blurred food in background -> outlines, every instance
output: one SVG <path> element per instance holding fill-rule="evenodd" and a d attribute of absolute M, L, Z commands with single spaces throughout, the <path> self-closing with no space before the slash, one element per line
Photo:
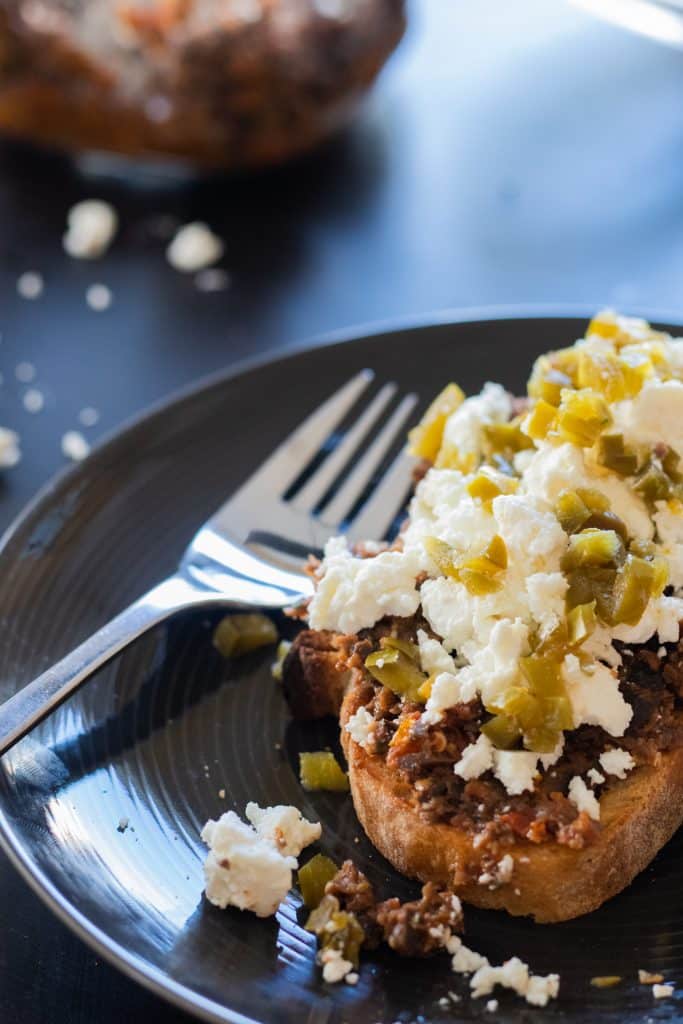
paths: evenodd
<path fill-rule="evenodd" d="M 310 148 L 346 122 L 401 37 L 405 28 L 404 0 L 0 0 L 0 133 L 62 148 L 112 151 L 136 157 L 175 157 L 209 166 L 240 168 L 277 163 Z"/>

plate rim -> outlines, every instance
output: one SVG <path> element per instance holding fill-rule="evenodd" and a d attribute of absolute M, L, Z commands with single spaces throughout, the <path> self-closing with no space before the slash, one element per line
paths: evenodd
<path fill-rule="evenodd" d="M 124 420 L 100 439 L 93 447 L 87 459 L 58 471 L 41 487 L 0 536 L 0 565 L 16 535 L 41 506 L 62 487 L 78 477 L 86 464 L 92 466 L 126 435 L 167 412 L 170 408 L 250 372 L 324 348 L 372 339 L 401 331 L 418 331 L 437 326 L 498 323 L 509 321 L 590 319 L 596 308 L 585 304 L 553 304 L 514 304 L 448 309 L 416 316 L 377 320 L 324 333 L 280 349 L 269 349 L 259 355 L 241 360 L 199 378 L 177 389 Z M 40 869 L 32 864 L 24 852 L 19 838 L 11 827 L 0 798 L 0 850 L 47 909 L 93 951 L 122 973 L 164 1001 L 189 1014 L 215 1024 L 263 1024 L 254 1018 L 246 1016 L 181 984 L 137 954 L 125 948 L 95 924 L 62 894 Z M 641 316 L 656 324 L 683 327 L 683 315 L 669 310 L 638 309 L 628 315 Z"/>

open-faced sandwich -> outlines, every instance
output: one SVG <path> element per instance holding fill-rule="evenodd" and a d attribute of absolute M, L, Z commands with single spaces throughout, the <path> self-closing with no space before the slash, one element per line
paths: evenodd
<path fill-rule="evenodd" d="M 313 569 L 317 589 L 307 609 L 308 625 L 297 637 L 284 662 L 284 685 L 294 712 L 302 718 L 339 713 L 355 810 L 371 841 L 402 873 L 449 888 L 466 901 L 547 922 L 564 920 L 590 911 L 625 887 L 643 869 L 683 821 L 683 648 L 679 644 L 683 604 L 683 358 L 683 343 L 653 330 L 644 322 L 604 313 L 590 323 L 584 340 L 536 360 L 523 401 L 491 382 L 469 399 L 452 383 L 439 395 L 409 439 L 420 476 L 404 528 L 391 546 L 370 543 L 355 551 L 336 538 Z"/>

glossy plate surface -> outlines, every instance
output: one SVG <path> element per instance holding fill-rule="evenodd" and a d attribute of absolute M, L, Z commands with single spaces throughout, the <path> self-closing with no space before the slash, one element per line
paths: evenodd
<path fill-rule="evenodd" d="M 294 803 L 310 818 L 323 821 L 323 849 L 339 861 L 351 855 L 384 894 L 416 892 L 376 854 L 361 834 L 348 796 L 302 792 L 297 779 L 298 752 L 336 743 L 335 723 L 295 724 L 269 671 L 272 650 L 227 664 L 210 645 L 211 630 L 219 616 L 192 613 L 151 634 L 111 664 L 0 763 L 0 828 L 4 847 L 46 902 L 105 956 L 162 995 L 209 1020 L 324 1024 L 491 1019 L 516 1022 L 544 1017 L 583 1022 L 678 1019 L 678 997 L 655 1003 L 649 987 L 637 985 L 637 968 L 659 971 L 683 987 L 683 844 L 677 836 L 629 890 L 589 917 L 560 926 L 538 926 L 491 912 L 466 911 L 468 943 L 496 962 L 516 953 L 538 972 L 561 972 L 561 998 L 545 1011 L 533 1010 L 508 993 L 500 994 L 497 1015 L 485 1012 L 485 1000 L 469 1001 L 466 981 L 451 974 L 447 957 L 408 963 L 387 952 L 366 957 L 357 988 L 321 985 L 312 938 L 300 926 L 299 902 L 293 894 L 272 921 L 211 907 L 202 899 L 202 823 L 231 807 L 242 812 L 247 801 Z M 308 411 L 354 372 L 367 366 L 420 394 L 424 404 L 448 379 L 455 379 L 470 392 L 492 377 L 519 392 L 536 353 L 573 342 L 585 328 L 582 320 L 548 318 L 493 320 L 402 329 L 300 353 L 217 380 L 170 403 L 122 432 L 43 493 L 6 538 L 0 560 L 0 697 L 7 697 L 170 570 L 197 526 Z M 623 975 L 619 987 L 599 991 L 588 984 L 592 976 Z M 463 998 L 445 1010 L 438 1003 L 451 990 Z"/>

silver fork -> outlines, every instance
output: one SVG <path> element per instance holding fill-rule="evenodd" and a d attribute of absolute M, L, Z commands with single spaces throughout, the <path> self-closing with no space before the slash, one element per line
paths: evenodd
<path fill-rule="evenodd" d="M 413 461 L 404 453 L 398 455 L 359 509 L 358 505 L 418 401 L 414 393 L 403 397 L 372 440 L 373 427 L 399 395 L 395 383 L 385 384 L 344 434 L 342 440 L 325 455 L 323 446 L 363 395 L 373 378 L 373 371 L 365 370 L 357 374 L 305 419 L 223 506 L 198 530 L 182 557 L 177 572 L 154 587 L 71 652 L 0 706 L 0 756 L 92 676 L 99 668 L 145 632 L 181 610 L 205 605 L 276 610 L 297 604 L 312 594 L 312 580 L 301 571 L 307 552 L 319 553 L 329 537 L 344 531 L 351 541 L 383 538 L 409 492 Z M 299 487 L 295 486 L 304 469 L 321 454 L 324 459 Z"/>

